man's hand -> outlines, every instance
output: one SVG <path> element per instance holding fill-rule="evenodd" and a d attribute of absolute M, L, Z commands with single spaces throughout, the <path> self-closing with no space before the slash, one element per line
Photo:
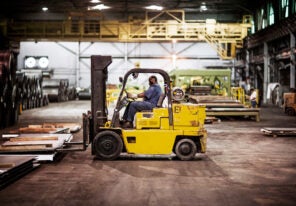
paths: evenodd
<path fill-rule="evenodd" d="M 128 93 L 127 91 L 127 97 L 131 99 L 137 99 L 137 94 Z"/>

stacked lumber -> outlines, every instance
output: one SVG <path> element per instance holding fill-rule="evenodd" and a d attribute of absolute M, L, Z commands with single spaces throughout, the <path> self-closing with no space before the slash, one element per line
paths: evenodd
<path fill-rule="evenodd" d="M 208 107 L 244 107 L 243 103 L 242 105 L 238 100 L 231 99 L 231 98 L 226 96 L 212 95 L 204 95 L 200 96 L 194 95 L 189 95 L 189 101 L 194 102 L 192 103 L 197 103 L 206 105 Z"/>
<path fill-rule="evenodd" d="M 54 152 L 57 148 L 62 148 L 65 142 L 69 142 L 72 138 L 72 134 L 23 134 L 18 136 L 9 138 L 0 145 L 0 153 L 12 153 L 39 152 L 41 151 L 46 152 Z"/>
<path fill-rule="evenodd" d="M 75 123 L 45 123 L 41 126 L 44 128 L 64 128 L 62 129 L 68 128 L 71 133 L 78 132 L 81 128 L 81 124 Z"/>
<path fill-rule="evenodd" d="M 0 150 L 3 151 L 12 151 L 16 150 L 21 151 L 42 150 L 49 148 L 53 148 L 54 146 L 58 144 L 59 138 L 56 136 L 42 136 L 38 137 L 23 137 L 11 138 L 7 141 L 6 141 L 0 146 Z"/>
<path fill-rule="evenodd" d="M 189 98 L 191 102 L 199 104 L 202 104 L 206 106 L 206 108 L 243 108 L 245 107 L 242 103 L 237 100 L 231 99 L 230 97 L 214 95 L 201 95 L 203 96 L 190 95 Z"/>
<path fill-rule="evenodd" d="M 255 121 L 260 121 L 260 109 L 256 108 L 249 108 L 245 107 L 242 103 L 237 100 L 231 99 L 232 98 L 226 96 L 210 95 L 189 95 L 189 101 L 193 103 L 198 104 L 205 105 L 206 107 L 206 113 L 207 117 L 222 117 L 220 116 L 229 117 L 237 116 L 244 117 L 254 117 Z"/>
<path fill-rule="evenodd" d="M 16 130 L 13 130 L 8 133 L 71 133 L 77 132 L 81 129 L 81 125 L 76 123 L 42 123 L 44 124 L 33 125 L 29 125 L 26 127 L 22 127 Z"/>
<path fill-rule="evenodd" d="M 193 100 L 194 100 L 199 103 L 204 102 L 211 102 L 219 100 L 229 101 L 231 100 L 230 97 L 226 96 L 216 95 L 189 95 L 188 97 Z"/>

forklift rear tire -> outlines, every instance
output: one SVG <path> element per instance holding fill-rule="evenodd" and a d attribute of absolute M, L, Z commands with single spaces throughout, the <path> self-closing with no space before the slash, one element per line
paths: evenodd
<path fill-rule="evenodd" d="M 97 134 L 93 141 L 93 148 L 96 156 L 102 160 L 113 160 L 119 157 L 119 156 L 122 151 L 123 147 L 123 143 L 121 137 L 116 133 L 112 131 L 104 131 Z"/>
<path fill-rule="evenodd" d="M 190 139 L 181 139 L 181 140 L 177 142 L 175 149 L 176 154 L 179 159 L 181 160 L 185 160 L 185 161 L 193 159 L 195 157 L 197 150 L 196 144 Z"/>

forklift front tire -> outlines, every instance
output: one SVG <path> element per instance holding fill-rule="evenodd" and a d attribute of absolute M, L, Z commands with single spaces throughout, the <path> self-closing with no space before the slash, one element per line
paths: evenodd
<path fill-rule="evenodd" d="M 93 141 L 93 146 L 94 152 L 97 157 L 102 160 L 113 160 L 119 157 L 119 156 L 122 151 L 123 147 L 123 143 L 121 138 L 120 135 L 115 132 L 111 131 L 104 131 L 97 134 Z"/>
<path fill-rule="evenodd" d="M 181 160 L 185 160 L 185 161 L 193 159 L 195 157 L 197 150 L 196 144 L 190 139 L 181 139 L 181 140 L 177 142 L 175 149 L 176 154 L 179 159 Z"/>

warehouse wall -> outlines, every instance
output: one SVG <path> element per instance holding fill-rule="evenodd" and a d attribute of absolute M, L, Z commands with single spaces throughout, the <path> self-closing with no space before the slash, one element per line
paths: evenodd
<path fill-rule="evenodd" d="M 138 62 L 142 68 L 160 68 L 169 71 L 173 69 L 197 69 L 219 67 L 233 67 L 232 61 L 220 59 L 215 50 L 207 43 L 195 43 L 179 42 L 173 43 L 169 42 L 163 43 L 132 43 L 90 42 L 21 42 L 20 47 L 20 52 L 18 56 L 18 69 L 24 68 L 24 60 L 25 56 L 49 56 L 49 68 L 54 69 L 54 78 L 69 79 L 71 85 L 83 87 L 89 87 L 90 83 L 90 55 L 111 55 L 113 60 L 112 64 L 109 67 L 108 83 L 118 83 L 118 77 L 123 76 L 126 71 L 134 67 Z M 172 58 L 174 54 L 177 58 Z"/>

